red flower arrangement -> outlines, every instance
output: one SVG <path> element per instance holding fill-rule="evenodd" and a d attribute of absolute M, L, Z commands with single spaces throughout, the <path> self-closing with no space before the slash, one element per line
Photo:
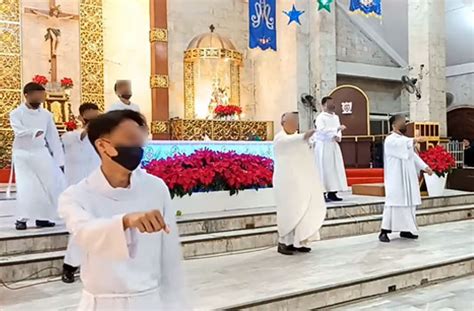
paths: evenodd
<path fill-rule="evenodd" d="M 36 75 L 32 78 L 32 82 L 34 82 L 44 86 L 45 85 L 49 82 L 47 78 L 44 76 L 40 75 Z"/>
<path fill-rule="evenodd" d="M 440 177 L 444 177 L 448 173 L 455 167 L 455 160 L 453 156 L 443 147 L 440 145 L 431 148 L 426 151 L 422 152 L 419 154 L 421 158 L 433 171 L 436 175 Z"/>
<path fill-rule="evenodd" d="M 170 191 L 172 197 L 190 195 L 194 192 L 204 192 L 229 190 L 231 195 L 238 193 L 239 190 L 264 188 L 272 186 L 273 167 L 273 161 L 269 158 L 254 155 L 244 154 L 238 154 L 234 152 L 217 152 L 204 149 L 195 151 L 192 155 L 179 155 L 161 160 L 153 160 L 144 166 L 147 172 L 163 179 Z"/>
<path fill-rule="evenodd" d="M 234 105 L 218 105 L 214 110 L 215 115 L 218 117 L 231 116 L 236 115 L 240 115 L 242 112 L 242 110 L 240 106 Z"/>
<path fill-rule="evenodd" d="M 65 78 L 61 79 L 60 84 L 61 82 L 61 87 L 66 88 L 64 89 L 69 89 L 73 87 L 74 86 L 73 81 L 71 78 L 63 77 Z"/>
<path fill-rule="evenodd" d="M 66 131 L 72 131 L 77 129 L 77 124 L 75 120 L 71 120 L 69 121 L 64 123 L 65 127 L 66 127 Z"/>

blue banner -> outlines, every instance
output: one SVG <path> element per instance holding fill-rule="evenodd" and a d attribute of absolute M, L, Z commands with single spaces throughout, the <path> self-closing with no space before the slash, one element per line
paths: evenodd
<path fill-rule="evenodd" d="M 362 13 L 366 15 L 380 17 L 382 16 L 382 0 L 351 0 L 349 10 L 352 12 L 357 12 Z"/>
<path fill-rule="evenodd" d="M 259 47 L 263 50 L 270 48 L 276 51 L 277 49 L 276 24 L 276 0 L 249 0 L 249 46 L 251 49 Z"/>

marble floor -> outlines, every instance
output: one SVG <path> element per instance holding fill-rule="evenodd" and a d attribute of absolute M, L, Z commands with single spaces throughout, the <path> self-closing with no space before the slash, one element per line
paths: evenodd
<path fill-rule="evenodd" d="M 363 301 L 355 304 L 351 304 L 337 308 L 332 308 L 333 311 L 366 311 L 370 310 L 385 311 L 432 311 L 436 310 L 443 311 L 465 311 L 474 310 L 474 276 L 470 276 L 461 278 L 411 290 L 407 290 Z"/>
<path fill-rule="evenodd" d="M 463 221 L 430 226 L 421 228 L 419 240 L 406 240 L 397 238 L 393 235 L 391 244 L 378 243 L 376 234 L 320 241 L 313 244 L 313 253 L 286 257 L 276 254 L 275 248 L 233 255 L 219 256 L 202 259 L 189 260 L 184 263 L 193 303 L 197 310 L 212 310 L 233 307 L 240 304 L 255 303 L 263 300 L 280 298 L 290 294 L 295 295 L 348 282 L 361 282 L 370 278 L 378 277 L 388 272 L 397 273 L 458 259 L 474 258 L 474 221 Z M 26 310 L 70 310 L 77 305 L 80 294 L 81 283 L 66 285 L 52 279 L 49 283 L 22 289 L 10 290 L 0 286 L 0 311 Z M 30 285 L 39 280 L 11 286 Z"/>

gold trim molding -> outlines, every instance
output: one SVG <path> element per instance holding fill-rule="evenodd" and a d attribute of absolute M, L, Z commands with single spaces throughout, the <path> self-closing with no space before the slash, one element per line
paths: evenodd
<path fill-rule="evenodd" d="M 155 74 L 150 77 L 150 87 L 153 88 L 168 88 L 169 86 L 169 79 L 167 75 L 163 75 Z"/>
<path fill-rule="evenodd" d="M 163 28 L 152 28 L 149 33 L 149 37 L 150 43 L 157 42 L 168 42 L 168 30 Z"/>
<path fill-rule="evenodd" d="M 151 134 L 162 134 L 169 133 L 169 122 L 167 121 L 156 121 L 156 120 L 151 122 Z"/>
<path fill-rule="evenodd" d="M 21 59 L 21 13 L 21 5 L 20 0 L 0 0 L 0 101 L 0 142 L 0 169 L 11 166 L 11 150 L 14 136 L 9 123 L 9 113 L 21 102 L 21 74 L 22 70 Z"/>
<path fill-rule="evenodd" d="M 80 0 L 80 64 L 81 86 L 81 103 L 88 102 L 92 102 L 97 103 L 102 110 L 104 109 L 104 57 L 103 26 L 102 0 Z"/>
<path fill-rule="evenodd" d="M 199 59 L 228 59 L 232 60 L 236 62 L 240 65 L 242 63 L 243 57 L 242 53 L 234 50 L 225 49 L 211 48 L 198 48 L 194 49 L 190 49 L 185 51 L 184 61 L 193 61 Z"/>

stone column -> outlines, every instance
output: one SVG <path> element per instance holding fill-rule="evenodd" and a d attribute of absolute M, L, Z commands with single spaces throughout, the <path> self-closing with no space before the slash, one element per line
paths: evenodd
<path fill-rule="evenodd" d="M 332 12 L 318 11 L 316 2 L 311 1 L 307 12 L 309 19 L 309 57 L 308 61 L 309 73 L 308 90 L 316 99 L 319 104 L 322 98 L 327 95 L 335 88 L 337 84 L 336 80 L 337 76 L 336 65 L 336 5 L 332 5 Z M 299 118 L 302 122 L 302 129 L 312 126 L 312 116 L 302 116 Z M 306 124 L 303 124 L 304 120 L 306 120 Z M 320 111 L 319 105 L 317 110 Z"/>
<path fill-rule="evenodd" d="M 415 95 L 410 95 L 410 119 L 413 121 L 431 121 L 440 123 L 440 134 L 445 137 L 447 133 L 446 101 L 445 96 L 446 81 L 445 72 L 446 63 L 445 40 L 445 0 L 408 0 L 409 34 L 409 64 L 413 68 L 410 72 L 410 76 L 418 78 L 419 83 L 421 90 L 421 99 L 418 101 Z"/>

